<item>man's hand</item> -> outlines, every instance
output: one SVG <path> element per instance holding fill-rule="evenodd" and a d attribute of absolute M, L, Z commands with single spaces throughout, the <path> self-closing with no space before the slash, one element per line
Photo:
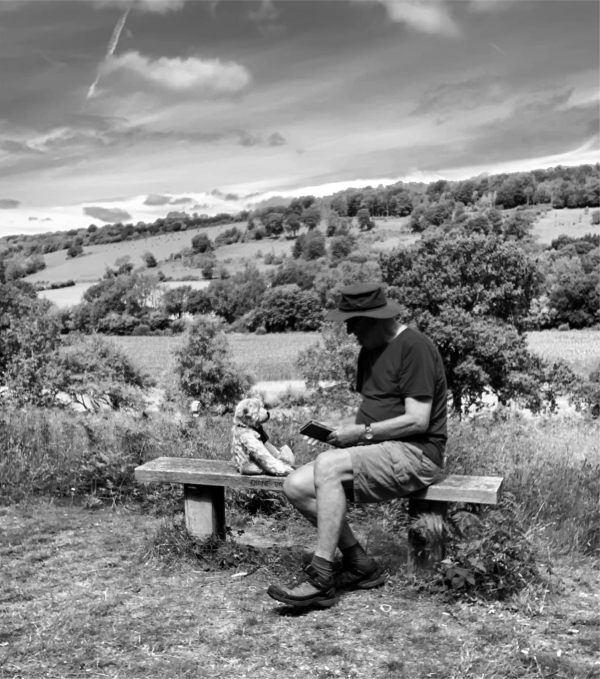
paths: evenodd
<path fill-rule="evenodd" d="M 353 446 L 358 444 L 361 442 L 365 427 L 361 424 L 345 424 L 337 427 L 330 435 L 327 440 L 327 443 L 334 446 L 343 448 Z"/>

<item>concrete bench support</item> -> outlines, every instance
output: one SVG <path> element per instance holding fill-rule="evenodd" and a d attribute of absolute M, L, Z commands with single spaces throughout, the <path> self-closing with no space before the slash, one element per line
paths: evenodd
<path fill-rule="evenodd" d="M 225 538 L 226 531 L 225 518 L 225 498 L 224 487 L 200 485 L 184 484 L 184 507 L 187 532 L 195 536 L 205 537 L 209 535 L 213 535 L 221 539 Z"/>
<path fill-rule="evenodd" d="M 202 539 L 212 535 L 224 539 L 226 530 L 224 491 L 226 487 L 242 489 L 281 491 L 284 479 L 265 475 L 253 476 L 241 475 L 228 461 L 160 457 L 136 468 L 135 477 L 138 482 L 181 483 L 184 488 L 186 524 L 189 533 Z M 444 557 L 444 547 L 445 535 L 444 520 L 449 502 L 455 502 L 496 505 L 498 501 L 503 481 L 502 477 L 450 475 L 439 482 L 409 497 L 409 514 L 412 520 L 408 532 L 409 544 L 408 572 L 430 569 Z"/>

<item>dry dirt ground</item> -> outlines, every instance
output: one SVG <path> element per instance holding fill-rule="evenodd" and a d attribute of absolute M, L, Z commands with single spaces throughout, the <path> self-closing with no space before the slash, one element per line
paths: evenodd
<path fill-rule="evenodd" d="M 307 678 L 358 677 L 368 679 L 393 678 L 585 678 L 600 677 L 600 574 L 597 563 L 581 558 L 555 558 L 546 585 L 528 589 L 511 601 L 502 603 L 455 602 L 419 590 L 404 577 L 404 537 L 389 535 L 384 524 L 358 531 L 391 572 L 387 585 L 375 591 L 345 593 L 334 608 L 295 614 L 268 598 L 265 591 L 270 582 L 289 579 L 300 547 L 309 535 L 302 522 L 279 522 L 263 517 L 246 525 L 246 532 L 259 546 L 252 551 L 240 542 L 233 545 L 221 564 L 203 558 L 166 561 L 158 555 L 160 528 L 165 522 L 130 508 L 92 510 L 77 506 L 40 501 L 30 504 L 0 508 L 0 676 L 25 679 L 86 677 L 139 678 Z"/>

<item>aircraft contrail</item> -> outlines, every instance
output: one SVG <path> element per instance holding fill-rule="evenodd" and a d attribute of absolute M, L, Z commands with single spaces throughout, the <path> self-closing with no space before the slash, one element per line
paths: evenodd
<path fill-rule="evenodd" d="M 109 58 L 113 55 L 117 46 L 127 18 L 130 9 L 128 7 L 118 21 L 114 29 L 109 42 L 106 53 L 99 65 L 96 77 L 89 89 L 86 98 L 87 102 L 94 94 L 95 90 L 100 78 L 100 66 Z"/>

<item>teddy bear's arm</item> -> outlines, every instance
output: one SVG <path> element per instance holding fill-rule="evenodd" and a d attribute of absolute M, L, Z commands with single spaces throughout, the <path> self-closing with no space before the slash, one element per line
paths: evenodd
<path fill-rule="evenodd" d="M 292 470 L 291 466 L 281 461 L 274 457 L 260 440 L 255 432 L 249 431 L 242 434 L 240 441 L 244 447 L 250 458 L 254 462 L 268 474 L 279 476 L 287 475 Z"/>

